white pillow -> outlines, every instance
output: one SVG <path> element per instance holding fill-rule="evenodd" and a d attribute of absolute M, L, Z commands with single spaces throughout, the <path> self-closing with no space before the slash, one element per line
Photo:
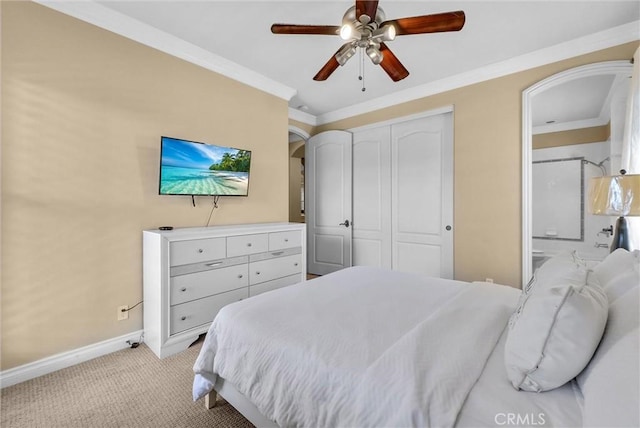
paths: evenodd
<path fill-rule="evenodd" d="M 575 277 L 575 271 L 584 271 L 586 267 L 586 262 L 576 255 L 576 251 L 564 251 L 566 252 L 561 252 L 547 260 L 534 274 L 534 282 L 539 282 L 546 285 L 549 281 L 553 281 L 559 278 L 564 278 L 573 281 Z"/>
<path fill-rule="evenodd" d="M 607 282 L 606 287 L 603 287 L 607 295 L 609 301 L 609 305 L 611 305 L 619 298 L 625 295 L 628 291 L 634 287 L 638 287 L 640 283 L 640 272 L 633 269 L 622 272 Z"/>
<path fill-rule="evenodd" d="M 590 360 L 602 336 L 607 318 L 608 305 L 606 295 L 597 283 L 586 284 L 587 271 L 586 266 L 574 256 L 564 254 L 551 259 L 537 271 L 531 284 L 523 293 L 525 297 L 511 319 L 505 347 L 505 362 L 508 378 L 516 389 L 537 392 L 553 389 L 563 385 L 580 373 Z M 550 267 L 543 268 L 550 263 Z"/>
<path fill-rule="evenodd" d="M 623 248 L 619 248 L 608 255 L 605 259 L 593 268 L 593 272 L 598 279 L 603 288 L 607 288 L 609 282 L 617 276 L 629 270 L 637 270 L 640 263 L 640 251 L 629 252 Z"/>
<path fill-rule="evenodd" d="M 640 410 L 638 406 L 640 399 L 640 337 L 640 287 L 637 283 L 609 307 L 609 316 L 602 341 L 588 366 L 577 378 L 577 382 L 582 392 L 584 398 L 583 425 L 593 427 L 611 426 L 620 427 L 640 427 Z"/>
<path fill-rule="evenodd" d="M 544 287 L 560 283 L 569 284 L 581 287 L 584 285 L 586 272 L 585 267 L 586 265 L 584 261 L 577 257 L 575 251 L 562 252 L 550 258 L 535 271 L 529 283 L 524 286 L 516 309 L 509 320 L 510 328 L 519 316 L 526 300 L 529 296 L 534 288 L 540 284 Z"/>

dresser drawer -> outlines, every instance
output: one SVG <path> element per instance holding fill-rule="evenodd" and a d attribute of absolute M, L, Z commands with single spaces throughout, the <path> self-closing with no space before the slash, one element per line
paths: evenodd
<path fill-rule="evenodd" d="M 170 304 L 175 305 L 247 286 L 248 284 L 248 264 L 240 264 L 240 265 L 176 276 L 170 278 Z"/>
<path fill-rule="evenodd" d="M 292 285 L 301 282 L 301 274 L 295 274 L 293 275 L 265 282 L 255 285 L 250 286 L 249 291 L 249 296 L 252 297 L 265 292 Z"/>
<path fill-rule="evenodd" d="M 293 255 L 268 259 L 250 263 L 249 271 L 250 284 L 256 284 L 295 274 L 301 272 L 302 265 L 300 253 Z"/>
<path fill-rule="evenodd" d="M 227 292 L 174 306 L 170 307 L 170 335 L 172 335 L 211 322 L 220 309 L 229 304 L 247 298 L 248 296 L 248 289 L 247 287 Z"/>
<path fill-rule="evenodd" d="M 296 247 L 300 247 L 302 243 L 302 233 L 298 230 L 294 231 L 290 231 L 276 232 L 269 233 L 269 251 L 290 248 Z"/>
<path fill-rule="evenodd" d="M 303 248 L 299 247 L 294 248 L 290 248 L 279 250 L 271 251 L 257 254 L 249 255 L 249 262 L 254 262 L 269 259 L 298 254 L 301 254 Z"/>
<path fill-rule="evenodd" d="M 200 239 L 170 242 L 170 248 L 169 252 L 170 266 L 174 266 L 186 264 L 195 263 L 211 260 L 221 259 L 226 257 L 226 238 L 209 238 L 207 239 Z"/>
<path fill-rule="evenodd" d="M 236 257 L 217 260 L 210 260 L 203 262 L 174 266 L 170 268 L 170 275 L 171 277 L 188 274 L 204 271 L 224 268 L 241 264 L 245 264 L 249 261 L 249 256 L 240 256 Z"/>
<path fill-rule="evenodd" d="M 227 237 L 227 257 L 232 257 L 236 256 L 253 254 L 263 252 L 268 250 L 268 234 L 257 234 L 234 236 Z"/>

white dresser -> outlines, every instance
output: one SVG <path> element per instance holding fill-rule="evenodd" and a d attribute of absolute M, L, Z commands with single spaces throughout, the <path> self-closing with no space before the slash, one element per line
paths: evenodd
<path fill-rule="evenodd" d="M 143 232 L 143 267 L 144 333 L 145 342 L 159 358 L 163 358 L 184 350 L 208 329 L 214 317 L 223 306 L 261 293 L 297 283 L 304 280 L 306 275 L 306 238 L 305 225 L 298 223 L 264 223 L 255 224 L 175 229 L 170 231 L 148 230 Z"/>

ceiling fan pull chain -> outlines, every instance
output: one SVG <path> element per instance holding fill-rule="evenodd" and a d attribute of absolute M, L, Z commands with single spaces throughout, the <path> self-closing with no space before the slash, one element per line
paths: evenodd
<path fill-rule="evenodd" d="M 364 53 L 363 55 L 364 48 L 360 48 L 360 73 L 359 78 L 362 82 L 362 87 L 361 91 L 364 92 L 366 91 L 365 82 L 365 72 Z"/>
<path fill-rule="evenodd" d="M 358 79 L 362 81 L 363 79 L 363 56 L 362 49 L 360 49 L 359 52 L 359 70 Z"/>

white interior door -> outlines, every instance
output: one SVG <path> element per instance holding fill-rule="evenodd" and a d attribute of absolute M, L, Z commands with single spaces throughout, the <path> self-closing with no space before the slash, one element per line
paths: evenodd
<path fill-rule="evenodd" d="M 353 141 L 353 264 L 357 266 L 373 266 L 391 269 L 391 158 L 390 137 L 391 129 L 389 125 L 381 127 L 354 132 Z"/>
<path fill-rule="evenodd" d="M 392 256 L 393 268 L 397 270 L 422 273 L 443 278 L 453 278 L 453 154 L 452 113 L 445 113 L 391 125 L 391 149 L 392 239 Z"/>
<path fill-rule="evenodd" d="M 324 275 L 352 265 L 351 233 L 352 211 L 352 134 L 344 131 L 327 131 L 311 137 L 305 145 L 305 189 L 307 233 L 308 256 L 307 271 L 313 274 Z"/>

